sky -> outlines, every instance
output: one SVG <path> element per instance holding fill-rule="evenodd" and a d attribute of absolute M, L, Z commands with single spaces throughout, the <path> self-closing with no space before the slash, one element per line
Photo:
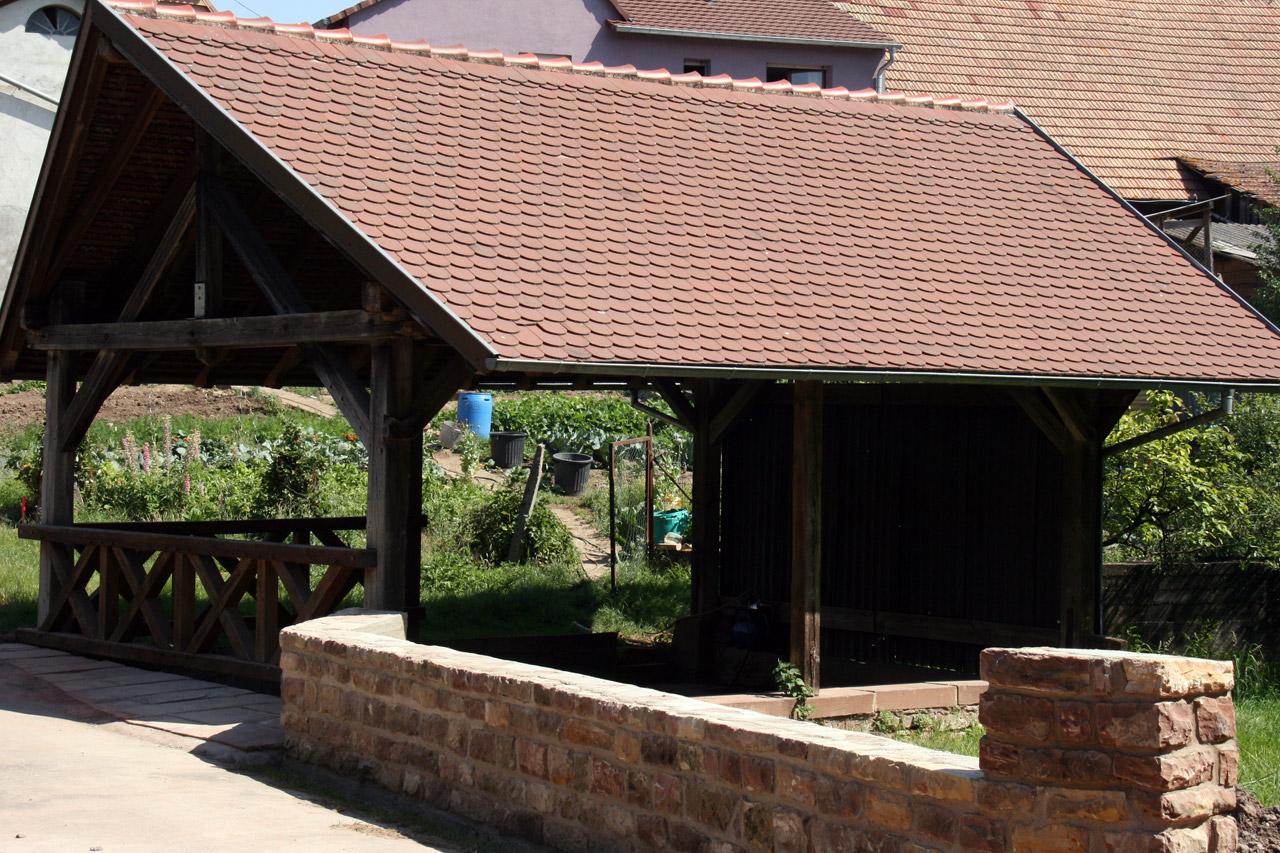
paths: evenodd
<path fill-rule="evenodd" d="M 312 22 L 352 5 L 357 0 L 212 0 L 216 9 L 234 12 L 239 17 L 250 17 L 265 16 L 282 23 Z"/>

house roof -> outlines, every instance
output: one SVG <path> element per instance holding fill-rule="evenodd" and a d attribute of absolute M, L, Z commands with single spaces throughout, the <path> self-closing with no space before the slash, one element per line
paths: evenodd
<path fill-rule="evenodd" d="M 895 40 L 839 10 L 828 0 L 727 0 L 612 0 L 624 19 L 614 23 L 615 30 L 716 38 L 746 38 L 754 40 L 870 46 L 887 46 L 896 44 Z"/>
<path fill-rule="evenodd" d="M 175 101 L 286 197 L 317 198 L 333 245 L 352 245 L 351 234 L 375 246 L 389 269 L 446 309 L 433 327 L 454 324 L 483 343 L 492 370 L 553 370 L 570 363 L 585 371 L 643 373 L 747 368 L 778 376 L 806 370 L 953 379 L 1271 383 L 1280 382 L 1280 335 L 1027 124 L 1008 113 L 959 109 L 961 103 L 834 89 L 657 73 L 430 47 L 138 3 L 115 11 L 92 0 L 100 28 Z"/>
<path fill-rule="evenodd" d="M 708 38 L 871 47 L 896 46 L 896 41 L 843 13 L 827 0 L 639 0 L 610 0 L 622 19 L 611 22 L 618 31 Z M 316 27 L 329 28 L 344 25 L 350 15 L 378 4 L 384 0 L 362 0 L 316 22 Z"/>
<path fill-rule="evenodd" d="M 1211 228 L 1213 250 L 1216 253 L 1252 262 L 1257 262 L 1260 245 L 1270 240 L 1270 230 L 1264 225 L 1244 224 L 1213 221 Z M 1204 243 L 1203 223 L 1199 220 L 1181 220 L 1164 223 L 1163 230 L 1178 241 L 1191 244 L 1202 250 Z"/>
<path fill-rule="evenodd" d="M 1273 176 L 1280 175 L 1280 161 L 1228 162 L 1208 160 L 1185 156 L 1178 158 L 1184 165 L 1207 178 L 1249 195 L 1266 205 L 1280 205 L 1280 180 Z"/>
<path fill-rule="evenodd" d="M 1129 199 L 1184 199 L 1195 196 L 1198 180 L 1180 168 L 1176 157 L 1190 153 L 1201 159 L 1237 163 L 1275 162 L 1280 135 L 1280 77 L 1275 70 L 1280 51 L 1280 5 L 1268 0 L 1060 0 L 1050 3 L 1008 0 L 856 0 L 836 3 L 858 20 L 893 36 L 906 45 L 886 74 L 890 85 L 900 88 L 1008 97 L 1110 185 Z"/>

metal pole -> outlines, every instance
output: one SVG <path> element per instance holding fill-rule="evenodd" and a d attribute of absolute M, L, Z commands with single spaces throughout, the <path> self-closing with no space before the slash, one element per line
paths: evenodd
<path fill-rule="evenodd" d="M 655 506 L 654 464 L 655 458 L 653 440 L 653 424 L 651 420 L 647 423 L 646 460 L 646 479 L 645 483 L 646 507 L 646 519 L 645 528 L 647 545 L 646 547 L 647 559 L 652 562 L 655 550 L 653 518 Z"/>
<path fill-rule="evenodd" d="M 617 581 L 616 502 L 615 476 L 616 458 L 616 445 L 610 444 L 609 482 L 609 519 L 610 541 L 610 565 L 611 587 L 612 591 L 617 592 Z"/>

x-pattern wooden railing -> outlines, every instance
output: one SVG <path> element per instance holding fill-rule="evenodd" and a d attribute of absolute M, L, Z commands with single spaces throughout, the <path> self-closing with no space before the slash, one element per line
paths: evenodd
<path fill-rule="evenodd" d="M 18 529 L 22 538 L 38 539 L 53 570 L 56 590 L 40 632 L 68 632 L 109 644 L 131 644 L 145 636 L 158 649 L 194 655 L 227 654 L 241 660 L 271 665 L 278 662 L 278 632 L 283 626 L 329 614 L 364 577 L 365 569 L 376 566 L 375 551 L 346 546 L 337 531 L 365 529 L 364 517 L 233 522 L 156 523 L 87 525 L 24 525 Z M 253 598 L 253 617 L 241 614 L 244 599 Z M 257 536 L 261 539 L 222 538 L 218 536 Z M 324 567 L 314 578 L 312 566 Z M 197 594 L 197 585 L 203 589 L 204 601 Z M 168 587 L 168 607 L 163 593 Z"/>

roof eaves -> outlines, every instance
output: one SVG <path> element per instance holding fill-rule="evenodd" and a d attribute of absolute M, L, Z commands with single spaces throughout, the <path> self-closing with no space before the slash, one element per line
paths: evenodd
<path fill-rule="evenodd" d="M 119 9 L 140 13 L 155 12 L 152 4 L 117 2 L 112 5 L 100 0 L 88 0 L 96 13 L 96 25 L 137 69 L 192 117 L 211 137 L 230 148 L 250 170 L 310 224 L 321 231 L 360 266 L 388 286 L 424 324 L 475 366 L 497 355 L 496 350 L 329 201 L 255 137 L 246 128 L 122 18 Z"/>
<path fill-rule="evenodd" d="M 630 34 L 718 40 L 758 42 L 815 46 L 875 49 L 901 48 L 902 44 L 891 39 L 880 41 L 853 40 L 790 36 L 680 29 L 636 24 L 625 21 L 615 20 L 608 22 L 616 32 Z"/>
<path fill-rule="evenodd" d="M 625 377 L 635 379 L 657 378 L 692 379 L 727 378 L 783 381 L 874 382 L 913 384 L 959 384 L 1009 386 L 1043 386 L 1089 388 L 1199 390 L 1230 388 L 1243 391 L 1280 392 L 1280 375 L 1272 382 L 1167 378 L 1015 373 L 1003 374 L 959 371 L 885 370 L 850 368 L 794 368 L 778 367 L 762 368 L 745 365 L 681 365 L 627 362 L 580 362 L 549 360 L 492 358 L 485 363 L 490 374 L 534 372 L 549 375 L 571 374 Z"/>

